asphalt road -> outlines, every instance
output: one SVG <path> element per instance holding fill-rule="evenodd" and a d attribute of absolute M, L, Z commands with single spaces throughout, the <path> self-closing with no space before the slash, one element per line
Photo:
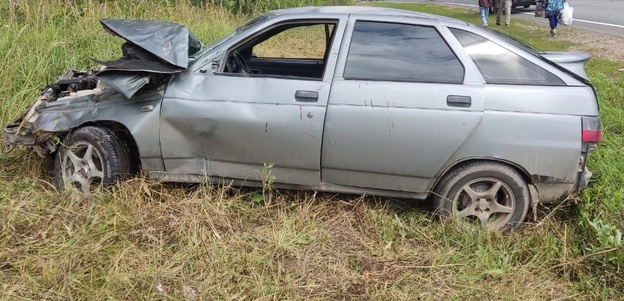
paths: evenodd
<path fill-rule="evenodd" d="M 624 0 L 569 0 L 570 5 L 574 8 L 574 20 L 572 27 L 624 37 Z M 477 0 L 399 0 L 390 2 L 439 3 L 455 4 L 463 6 L 477 7 Z M 512 17 L 519 17 L 542 22 L 547 23 L 546 18 L 534 18 L 534 5 L 526 9 L 518 7 L 512 11 Z"/>

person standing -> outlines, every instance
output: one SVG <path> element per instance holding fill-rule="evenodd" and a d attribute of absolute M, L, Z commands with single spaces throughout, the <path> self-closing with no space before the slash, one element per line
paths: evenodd
<path fill-rule="evenodd" d="M 487 22 L 489 15 L 489 10 L 492 5 L 492 0 L 479 0 L 478 2 L 479 6 L 479 10 L 482 24 L 483 28 L 488 26 L 488 22 Z"/>
<path fill-rule="evenodd" d="M 545 10 L 545 17 L 549 19 L 550 27 L 551 28 L 550 33 L 552 37 L 557 37 L 557 33 L 556 29 L 558 21 L 558 19 L 565 2 L 568 2 L 568 0 L 548 0 Z"/>
<path fill-rule="evenodd" d="M 511 15 L 511 10 L 512 0 L 496 0 L 496 15 L 497 13 L 496 23 L 497 25 L 501 25 L 502 14 L 504 9 L 505 17 L 505 26 L 509 26 L 510 25 Z"/>

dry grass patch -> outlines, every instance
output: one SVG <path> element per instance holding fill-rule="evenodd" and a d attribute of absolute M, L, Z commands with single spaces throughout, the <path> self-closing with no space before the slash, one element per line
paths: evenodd
<path fill-rule="evenodd" d="M 68 299 L 228 299 L 241 300 L 264 299 L 357 300 L 400 300 L 452 298 L 471 299 L 506 297 L 511 298 L 546 299 L 572 294 L 555 270 L 539 275 L 540 267 L 531 262 L 544 262 L 539 256 L 540 250 L 520 248 L 510 255 L 503 251 L 513 249 L 518 240 L 525 240 L 519 233 L 508 237 L 475 233 L 469 235 L 455 225 L 435 222 L 408 202 L 291 191 L 273 191 L 272 203 L 257 202 L 256 190 L 241 190 L 225 186 L 164 184 L 136 178 L 98 196 L 83 196 L 69 192 L 42 191 L 35 186 L 11 194 L 10 201 L 0 205 L 2 228 L 0 240 L 4 245 L 0 275 L 4 298 L 50 299 L 55 300 Z M 499 241 L 501 247 L 492 247 L 493 241 Z"/>

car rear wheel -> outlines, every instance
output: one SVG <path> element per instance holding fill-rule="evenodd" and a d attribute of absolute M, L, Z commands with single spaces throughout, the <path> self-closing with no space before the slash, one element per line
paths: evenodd
<path fill-rule="evenodd" d="M 530 195 L 528 187 L 523 178 L 512 168 L 501 163 L 493 162 L 474 162 L 462 166 L 450 172 L 439 184 L 434 197 L 434 204 L 437 214 L 444 218 L 457 218 L 474 228 L 485 228 L 489 230 L 510 230 L 516 228 L 525 220 L 530 204 Z"/>
<path fill-rule="evenodd" d="M 117 181 L 127 176 L 130 172 L 131 163 L 128 149 L 124 142 L 110 129 L 91 126 L 87 126 L 78 129 L 66 136 L 56 155 L 54 165 L 54 178 L 56 187 L 61 190 L 69 187 L 73 187 L 86 194 L 91 193 L 113 184 Z"/>

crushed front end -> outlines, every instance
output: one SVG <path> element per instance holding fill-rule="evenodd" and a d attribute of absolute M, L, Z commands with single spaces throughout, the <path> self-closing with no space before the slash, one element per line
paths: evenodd
<path fill-rule="evenodd" d="M 70 70 L 60 76 L 56 82 L 44 88 L 40 96 L 34 104 L 28 108 L 22 116 L 6 125 L 3 130 L 3 141 L 6 146 L 15 145 L 23 145 L 32 148 L 39 156 L 44 158 L 56 150 L 57 144 L 52 133 L 41 130 L 37 127 L 40 115 L 39 110 L 47 104 L 56 101 L 60 98 L 77 97 L 81 91 L 90 91 L 90 94 L 97 93 L 103 88 L 97 86 L 102 84 L 95 76 L 96 70 L 82 71 L 78 71 Z"/>
<path fill-rule="evenodd" d="M 199 51 L 203 46 L 185 26 L 165 21 L 131 19 L 103 19 L 99 20 L 106 31 L 125 40 L 122 46 L 122 57 L 112 61 L 91 60 L 103 66 L 98 70 L 78 71 L 70 70 L 59 77 L 56 82 L 45 87 L 36 102 L 25 111 L 23 115 L 5 126 L 2 133 L 5 146 L 23 145 L 31 148 L 40 156 L 45 158 L 56 151 L 59 141 L 56 137 L 86 123 L 120 119 L 127 120 L 137 116 L 128 109 L 128 105 L 134 103 L 138 106 L 144 106 L 146 101 L 157 101 L 162 98 L 161 92 L 173 75 L 186 70 L 190 56 Z"/>

